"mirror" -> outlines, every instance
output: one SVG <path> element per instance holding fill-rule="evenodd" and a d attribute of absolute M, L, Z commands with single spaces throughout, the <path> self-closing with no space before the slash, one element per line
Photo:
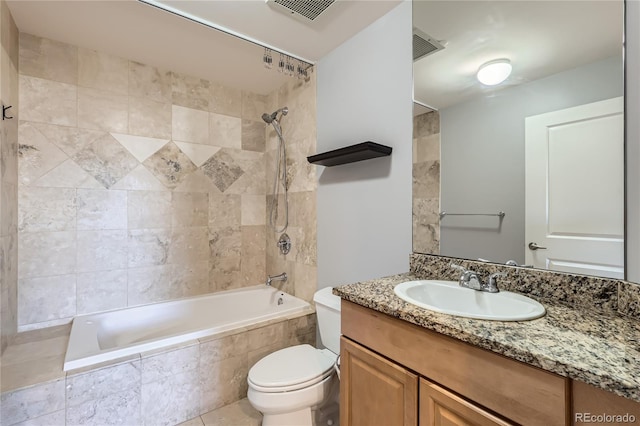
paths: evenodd
<path fill-rule="evenodd" d="M 414 53 L 413 251 L 501 263 L 513 261 L 517 264 L 580 274 L 624 278 L 624 227 L 623 38 L 623 0 L 595 1 L 413 1 Z M 509 59 L 513 72 L 503 83 L 493 86 L 481 84 L 475 77 L 481 64 L 499 59 Z"/>

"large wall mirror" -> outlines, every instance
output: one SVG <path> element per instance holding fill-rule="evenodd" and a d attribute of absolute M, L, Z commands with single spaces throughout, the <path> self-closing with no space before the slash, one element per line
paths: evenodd
<path fill-rule="evenodd" d="M 580 274 L 624 278 L 624 128 L 623 1 L 413 1 L 414 51 L 413 251 L 470 259 L 522 265 Z M 499 85 L 482 84 L 475 75 L 484 64 L 494 62 L 511 65 L 511 74 Z"/>

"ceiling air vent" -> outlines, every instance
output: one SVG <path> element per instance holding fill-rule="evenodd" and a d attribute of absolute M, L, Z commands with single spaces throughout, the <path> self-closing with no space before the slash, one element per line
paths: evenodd
<path fill-rule="evenodd" d="M 335 2 L 335 0 L 266 0 L 267 4 L 279 11 L 306 22 L 313 21 Z"/>
<path fill-rule="evenodd" d="M 415 61 L 423 57 L 434 53 L 445 48 L 440 42 L 427 34 L 416 28 L 413 28 L 413 60 Z"/>

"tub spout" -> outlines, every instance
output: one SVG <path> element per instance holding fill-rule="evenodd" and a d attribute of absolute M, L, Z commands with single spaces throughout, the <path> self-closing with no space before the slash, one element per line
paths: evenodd
<path fill-rule="evenodd" d="M 287 276 L 286 272 L 280 273 L 282 274 L 272 276 L 268 276 L 265 284 L 268 286 L 271 286 L 272 281 L 287 281 Z"/>

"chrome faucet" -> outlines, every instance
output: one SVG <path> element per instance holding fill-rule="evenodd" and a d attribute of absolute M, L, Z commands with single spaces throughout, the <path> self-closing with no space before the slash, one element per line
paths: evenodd
<path fill-rule="evenodd" d="M 268 286 L 271 286 L 272 281 L 287 281 L 287 277 L 288 279 L 286 272 L 284 272 L 278 275 L 270 276 L 268 275 L 267 279 L 265 284 Z"/>
<path fill-rule="evenodd" d="M 468 270 L 461 266 L 451 263 L 451 268 L 458 270 L 461 272 L 458 282 L 461 287 L 469 288 L 478 291 L 483 291 L 493 293 L 499 292 L 496 278 L 499 276 L 504 276 L 507 274 L 502 272 L 495 273 L 490 275 L 486 283 L 483 283 L 479 275 L 475 271 Z"/>

